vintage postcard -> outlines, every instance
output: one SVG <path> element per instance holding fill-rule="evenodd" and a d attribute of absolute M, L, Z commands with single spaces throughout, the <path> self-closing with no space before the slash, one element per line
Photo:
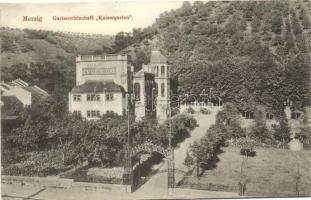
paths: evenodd
<path fill-rule="evenodd" d="M 180 199 L 290 197 L 311 197 L 311 0 L 269 0 L 261 1 L 159 1 L 150 2 L 136 1 L 47 3 L 0 3 L 1 76 L 1 199 L 63 200 L 130 199 Z"/>

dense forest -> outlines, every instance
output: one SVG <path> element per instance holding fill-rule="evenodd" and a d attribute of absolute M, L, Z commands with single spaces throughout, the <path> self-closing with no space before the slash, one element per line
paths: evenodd
<path fill-rule="evenodd" d="M 207 90 L 212 87 L 214 95 L 218 96 L 225 102 L 234 102 L 240 110 L 251 109 L 257 104 L 265 105 L 278 114 L 283 108 L 283 102 L 289 97 L 294 103 L 295 109 L 300 109 L 311 102 L 310 71 L 310 52 L 311 46 L 310 33 L 311 23 L 309 14 L 311 6 L 310 2 L 266 1 L 257 2 L 250 1 L 248 2 L 195 2 L 191 4 L 185 1 L 182 8 L 161 14 L 153 25 L 141 31 L 137 30 L 132 42 L 137 46 L 135 39 L 140 38 L 154 38 L 150 40 L 142 40 L 140 49 L 160 48 L 169 59 L 173 82 L 178 94 L 200 94 L 203 89 Z M 124 36 L 123 33 L 116 36 Z"/>

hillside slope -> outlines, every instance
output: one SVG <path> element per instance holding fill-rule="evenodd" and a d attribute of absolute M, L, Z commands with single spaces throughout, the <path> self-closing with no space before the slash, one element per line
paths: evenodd
<path fill-rule="evenodd" d="M 113 37 L 102 35 L 82 35 L 57 32 L 36 30 L 1 28 L 0 31 L 0 37 L 2 42 L 1 51 L 1 61 L 2 66 L 10 66 L 17 63 L 45 62 L 47 61 L 57 63 L 61 62 L 65 60 L 73 62 L 75 54 L 87 54 L 102 53 L 105 46 L 106 47 L 110 47 L 113 42 Z"/>
<path fill-rule="evenodd" d="M 220 160 L 217 164 L 217 167 L 213 169 L 205 171 L 201 177 L 197 179 L 195 171 L 189 176 L 188 176 L 180 183 L 179 187 L 207 190 L 224 191 L 238 192 L 238 184 L 241 179 L 241 167 L 244 158 L 243 176 L 246 181 L 246 196 L 260 197 L 291 196 L 295 196 L 298 189 L 300 196 L 310 196 L 311 192 L 311 172 L 310 167 L 311 151 L 302 151 L 296 152 L 283 149 L 268 149 L 260 148 L 256 149 L 257 155 L 250 158 L 245 162 L 245 158 L 239 154 L 239 148 L 233 147 L 226 147 L 220 156 Z M 300 179 L 297 181 L 298 176 Z"/>

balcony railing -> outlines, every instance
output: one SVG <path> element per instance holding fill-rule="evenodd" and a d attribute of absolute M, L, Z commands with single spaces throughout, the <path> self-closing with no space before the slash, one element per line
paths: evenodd
<path fill-rule="evenodd" d="M 129 60 L 130 58 L 130 56 L 128 55 L 79 55 L 76 57 L 76 61 L 104 61 L 121 60 Z"/>

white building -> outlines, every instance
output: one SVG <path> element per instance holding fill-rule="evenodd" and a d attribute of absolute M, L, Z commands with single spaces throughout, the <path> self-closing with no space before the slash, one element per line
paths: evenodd
<path fill-rule="evenodd" d="M 50 96 L 47 92 L 35 85 L 31 85 L 28 83 L 20 79 L 17 79 L 7 83 L 3 82 L 2 81 L 0 85 L 1 95 L 4 96 L 13 96 L 17 98 L 25 106 L 31 105 L 35 99 L 40 98 L 44 98 Z"/>
<path fill-rule="evenodd" d="M 151 61 L 149 65 L 144 65 L 142 69 L 138 72 L 133 72 L 130 57 L 126 55 L 92 55 L 82 56 L 80 55 L 76 57 L 76 85 L 69 94 L 69 112 L 76 113 L 88 119 L 97 119 L 102 115 L 108 111 L 112 111 L 120 115 L 124 115 L 128 111 L 127 107 L 129 102 L 130 112 L 136 119 L 141 119 L 144 117 L 157 117 L 165 120 L 168 103 L 169 93 L 169 82 L 166 58 L 158 51 L 153 51 L 151 57 Z M 129 101 L 127 100 L 129 93 L 131 97 Z"/>

